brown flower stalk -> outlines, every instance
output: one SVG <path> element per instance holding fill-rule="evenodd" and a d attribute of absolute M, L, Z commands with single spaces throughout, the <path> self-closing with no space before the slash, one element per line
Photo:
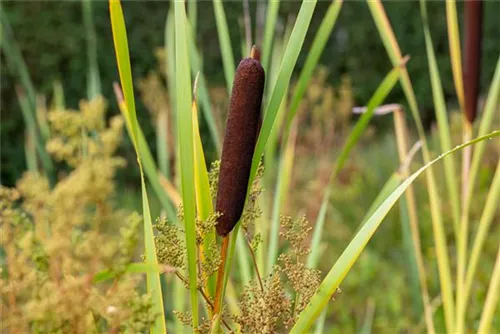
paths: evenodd
<path fill-rule="evenodd" d="M 217 232 L 220 236 L 226 236 L 234 227 L 240 218 L 244 207 L 247 191 L 249 177 L 255 145 L 257 139 L 259 119 L 265 79 L 264 71 L 258 59 L 259 55 L 257 49 L 252 47 L 252 57 L 243 59 L 238 66 L 234 80 L 222 153 L 216 205 L 216 211 L 222 214 L 216 226 Z"/>
<path fill-rule="evenodd" d="M 481 46 L 482 34 L 482 26 L 483 4 L 483 0 L 467 0 L 465 3 L 465 51 L 463 68 L 465 101 L 465 115 L 470 124 L 472 123 L 476 117 L 477 113 L 477 102 L 479 93 L 480 79 Z"/>
<path fill-rule="evenodd" d="M 221 261 L 218 272 L 214 308 L 215 317 L 221 310 L 221 302 L 224 289 L 224 272 L 229 244 L 229 234 L 237 223 L 243 212 L 247 192 L 250 170 L 256 142 L 259 130 L 260 112 L 265 80 L 265 74 L 260 62 L 260 51 L 253 45 L 250 57 L 242 60 L 238 66 L 234 80 L 227 123 L 222 152 L 216 203 L 216 211 L 222 215 L 218 220 L 216 227 L 217 232 L 220 236 L 224 237 L 221 250 Z"/>

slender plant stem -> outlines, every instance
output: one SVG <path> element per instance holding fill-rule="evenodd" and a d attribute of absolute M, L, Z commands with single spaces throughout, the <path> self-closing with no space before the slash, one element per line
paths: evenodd
<path fill-rule="evenodd" d="M 469 147 L 464 148 L 463 152 L 462 179 L 462 205 L 464 205 L 468 195 L 469 173 L 470 169 L 472 150 L 472 146 L 467 146 Z M 470 141 L 472 138 L 472 124 L 470 123 L 464 118 L 463 142 Z"/>
<path fill-rule="evenodd" d="M 264 286 L 261 277 L 259 269 L 257 263 L 254 250 L 253 249 L 247 238 L 245 236 L 244 240 L 245 239 L 248 246 L 254 266 L 255 270 L 260 286 L 262 292 L 264 292 Z"/>
<path fill-rule="evenodd" d="M 198 287 L 198 290 L 212 311 L 213 312 L 215 308 L 215 306 L 203 289 L 200 287 Z M 185 285 L 189 285 L 189 283 L 188 279 L 184 276 L 177 270 L 176 269 L 175 274 Z M 229 325 L 224 319 L 221 319 L 222 322 L 230 332 L 232 331 Z"/>
<path fill-rule="evenodd" d="M 420 240 L 419 225 L 414 190 L 412 186 L 409 186 L 405 193 L 410 225 L 415 257 L 419 276 L 420 286 L 424 309 L 424 315 L 428 333 L 434 334 L 435 330 L 433 321 L 432 312 L 426 279 L 426 275 Z M 403 109 L 399 108 L 394 113 L 394 121 L 396 137 L 400 161 L 402 164 L 406 160 L 408 149 L 408 130 Z M 401 172 L 405 178 L 409 176 L 409 166 L 405 166 Z"/>
<path fill-rule="evenodd" d="M 500 246 L 499 248 L 495 265 L 487 295 L 482 314 L 479 326 L 478 333 L 481 334 L 485 334 L 490 333 L 491 325 L 494 315 L 496 307 L 497 308 L 500 291 Z"/>
<path fill-rule="evenodd" d="M 500 196 L 500 159 L 499 159 L 494 177 L 490 187 L 483 211 L 478 225 L 478 229 L 473 243 L 469 262 L 468 260 L 465 277 L 465 282 L 461 298 L 457 300 L 457 328 L 464 328 L 466 308 L 475 275 L 480 258 L 482 249 L 492 222 L 498 207 L 498 200 Z"/>
<path fill-rule="evenodd" d="M 463 309 L 465 308 L 465 277 L 466 273 L 467 259 L 469 214 L 468 210 L 469 206 L 468 204 L 469 196 L 468 192 L 472 190 L 469 187 L 469 175 L 472 151 L 472 147 L 466 147 L 463 152 L 462 171 L 462 216 L 457 243 L 457 249 L 458 253 L 457 258 L 457 265 L 456 300 L 457 298 L 456 306 L 457 310 L 456 323 L 456 331 L 460 333 L 464 332 L 465 328 L 464 315 Z M 469 141 L 472 137 L 472 125 L 464 116 L 463 141 Z"/>
<path fill-rule="evenodd" d="M 460 50 L 460 37 L 456 4 L 456 0 L 446 0 L 446 12 L 450 55 L 455 88 L 460 109 L 465 110 L 463 79 L 462 66 L 462 59 Z"/>
<path fill-rule="evenodd" d="M 221 260 L 218 271 L 216 286 L 216 290 L 214 310 L 214 315 L 219 314 L 221 310 L 222 298 L 224 283 L 224 276 L 225 268 L 227 257 L 229 242 L 230 241 L 229 237 L 230 233 L 223 238 L 221 250 Z"/>

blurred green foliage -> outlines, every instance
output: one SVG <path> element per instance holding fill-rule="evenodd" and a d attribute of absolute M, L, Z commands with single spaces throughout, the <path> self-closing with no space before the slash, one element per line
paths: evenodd
<path fill-rule="evenodd" d="M 16 38 L 37 91 L 51 98 L 53 81 L 59 78 L 63 83 L 67 106 L 76 107 L 79 100 L 86 95 L 87 56 L 81 2 L 3 1 L 2 5 L 10 20 Z M 353 95 L 357 104 L 365 104 L 391 65 L 378 35 L 366 4 L 360 1 L 350 1 L 343 6 L 339 20 L 322 56 L 321 61 L 330 71 L 329 81 L 338 85 L 344 73 L 352 79 Z M 384 4 L 403 52 L 412 56 L 408 66 L 425 121 L 428 126 L 433 119 L 432 99 L 418 1 L 388 2 Z M 136 82 L 157 66 L 153 50 L 163 45 L 165 21 L 170 5 L 168 1 L 127 2 L 124 11 L 129 32 L 129 43 L 133 73 Z M 24 169 L 23 132 L 24 126 L 14 90 L 17 80 L 5 65 L 5 60 L 2 53 L 1 64 L 1 103 L 2 107 L 1 124 L 1 176 L 2 184 L 12 185 Z M 111 109 L 118 112 L 112 91 L 112 82 L 118 79 L 113 48 L 107 1 L 94 1 L 93 5 L 94 21 L 97 33 L 98 62 L 101 76 L 103 94 L 111 104 Z M 210 86 L 218 86 L 224 83 L 222 66 L 212 5 L 211 1 L 199 1 L 198 5 L 197 42 L 202 53 L 205 73 Z M 430 24 L 446 97 L 453 104 L 455 98 L 449 58 L 444 2 L 430 2 L 429 6 Z M 482 88 L 488 87 L 500 49 L 498 41 L 500 30 L 497 20 L 500 5 L 498 1 L 485 1 L 482 71 Z M 241 21 L 243 10 L 241 2 L 226 1 L 224 4 L 236 60 L 242 57 L 240 50 L 242 32 Z M 317 6 L 303 50 L 309 47 L 330 1 L 320 1 Z M 285 1 L 280 4 L 280 16 L 277 26 L 283 28 L 289 19 L 293 19 L 300 5 L 300 1 Z M 138 115 L 148 141 L 153 144 L 153 128 L 143 105 L 138 103 Z M 258 30 L 255 14 L 259 8 L 265 9 L 265 2 L 250 1 L 253 28 Z M 401 89 L 397 87 L 390 97 L 390 101 L 400 101 L 404 99 Z M 302 67 L 307 55 L 304 51 L 298 60 L 297 69 Z M 461 22 L 463 12 L 462 3 L 458 2 L 458 10 Z M 126 179 L 137 177 L 129 174 Z M 127 148 L 124 152 L 133 152 Z"/>

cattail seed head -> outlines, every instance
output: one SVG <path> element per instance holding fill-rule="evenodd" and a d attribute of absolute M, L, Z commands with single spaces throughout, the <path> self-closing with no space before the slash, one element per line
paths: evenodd
<path fill-rule="evenodd" d="M 222 214 L 216 226 L 217 233 L 221 236 L 227 235 L 234 227 L 240 218 L 244 208 L 251 165 L 258 133 L 261 105 L 265 80 L 265 74 L 257 56 L 253 58 L 246 58 L 241 61 L 237 68 L 234 80 L 230 103 L 227 123 L 222 152 L 216 206 L 216 211 Z M 252 51 L 252 55 L 259 55 L 255 46 Z"/>
<path fill-rule="evenodd" d="M 465 49 L 463 69 L 464 83 L 465 111 L 465 115 L 468 121 L 472 123 L 476 117 L 477 113 L 477 105 L 479 92 L 480 80 L 481 47 L 482 33 L 482 24 L 483 0 L 467 0 L 465 3 Z"/>

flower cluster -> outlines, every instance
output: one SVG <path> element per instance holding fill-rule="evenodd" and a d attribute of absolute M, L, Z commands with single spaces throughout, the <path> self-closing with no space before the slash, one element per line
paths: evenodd
<path fill-rule="evenodd" d="M 137 288 L 141 278 L 126 273 L 127 265 L 134 260 L 139 236 L 137 232 L 142 219 L 136 214 L 116 210 L 112 204 L 115 192 L 114 177 L 118 167 L 124 166 L 124 160 L 114 155 L 121 139 L 123 120 L 119 117 L 112 117 L 108 128 L 105 119 L 105 103 L 102 98 L 80 103 L 80 111 L 60 110 L 49 111 L 50 136 L 46 147 L 54 159 L 66 162 L 69 167 L 65 175 L 60 175 L 58 182 L 52 187 L 44 175 L 33 172 L 26 173 L 13 189 L 0 187 L 0 228 L 2 255 L 0 282 L 1 318 L 1 331 L 12 332 L 112 332 L 123 331 L 140 332 L 148 329 L 158 316 L 151 312 L 151 301 L 148 295 L 139 294 Z M 121 227 L 119 237 L 112 232 Z"/>

